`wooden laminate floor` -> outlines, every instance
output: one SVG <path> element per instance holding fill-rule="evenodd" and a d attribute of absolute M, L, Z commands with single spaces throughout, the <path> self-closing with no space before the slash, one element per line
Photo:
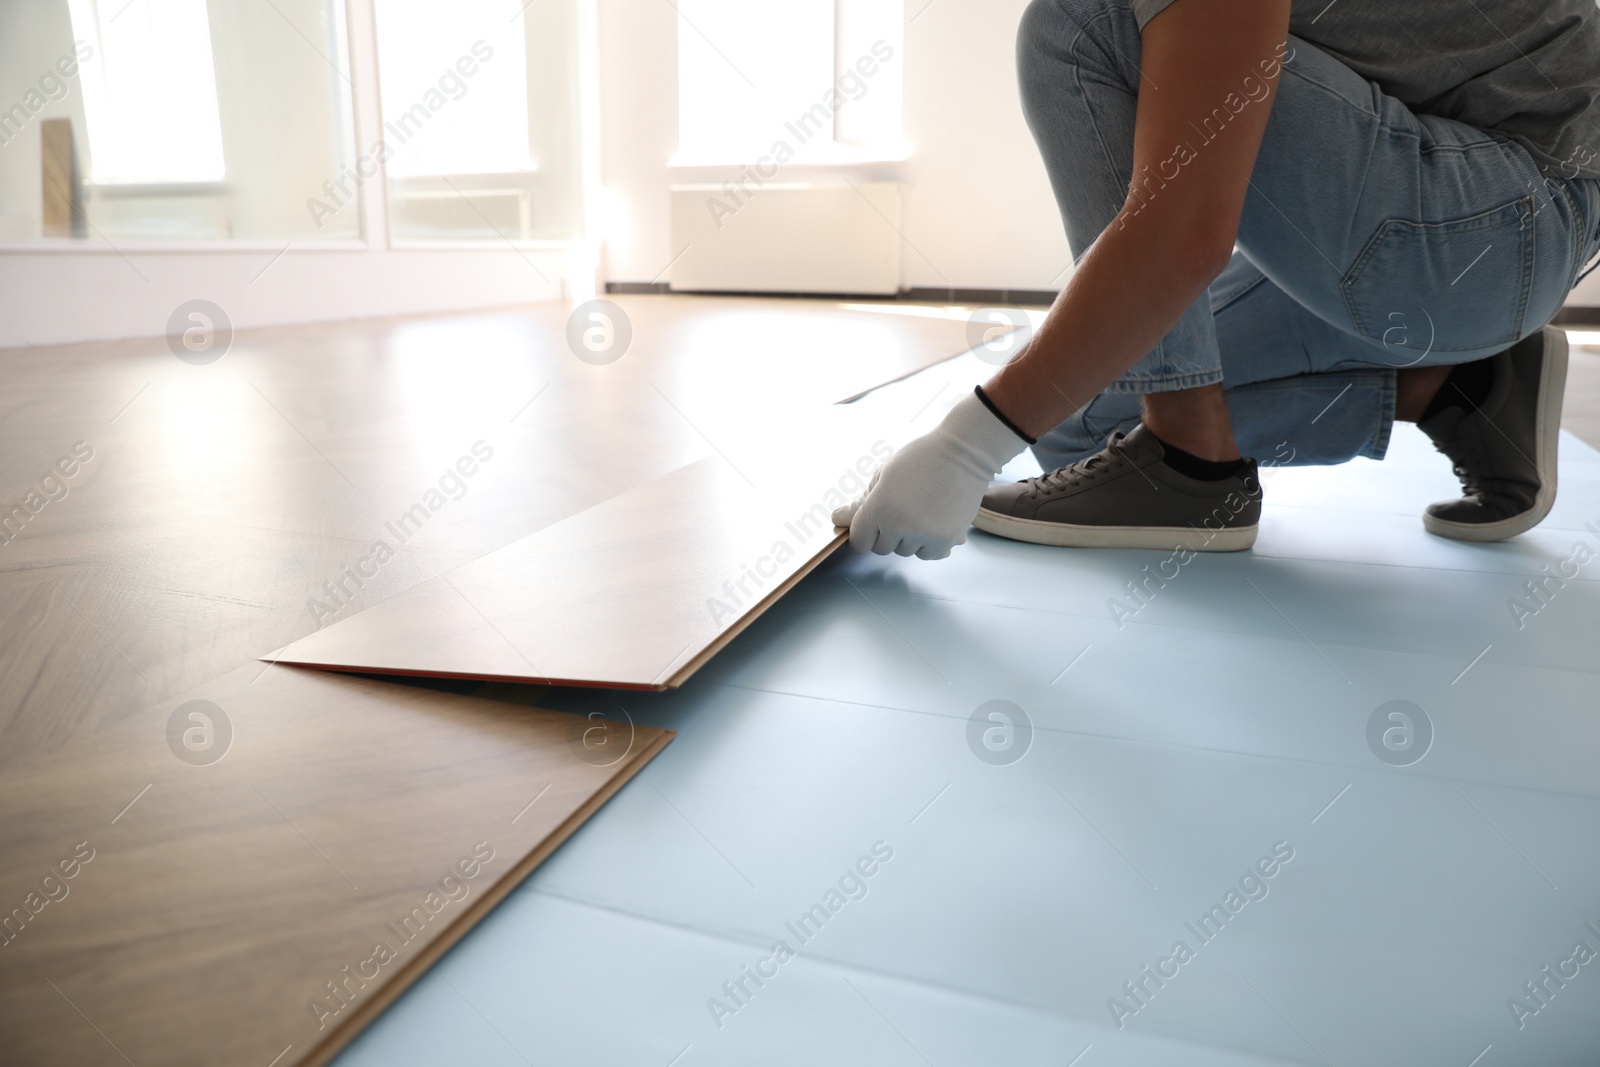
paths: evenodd
<path fill-rule="evenodd" d="M 162 339 L 5 352 L 7 389 L 0 396 L 0 505 L 35 503 L 0 549 L 0 767 L 11 765 L 189 689 L 504 545 L 701 459 L 748 450 L 763 431 L 762 413 L 819 407 L 965 349 L 965 322 L 836 310 L 833 304 L 798 301 L 644 296 L 615 298 L 631 321 L 632 342 L 619 360 L 598 366 L 578 359 L 567 342 L 565 305 L 408 321 L 292 327 L 239 335 L 221 360 L 199 367 L 176 360 Z"/>
<path fill-rule="evenodd" d="M 354 671 L 629 688 L 676 688 L 845 540 L 832 524 L 832 511 L 860 495 L 879 466 L 905 441 L 931 427 L 960 392 L 945 390 L 942 398 L 911 397 L 921 414 L 871 399 L 787 418 L 765 412 L 734 460 L 712 455 L 476 559 L 270 654 L 269 661 Z"/>
<path fill-rule="evenodd" d="M 241 334 L 217 361 L 199 366 L 176 359 L 162 340 L 7 351 L 0 438 L 0 776 L 0 1059 L 9 1064 L 324 1063 L 667 743 L 671 731 L 635 725 L 610 704 L 589 715 L 539 711 L 533 687 L 459 686 L 450 691 L 274 666 L 257 658 L 675 471 L 720 471 L 727 452 L 794 451 L 770 413 L 812 411 L 965 349 L 964 322 L 844 311 L 796 301 L 619 297 L 632 342 L 617 360 L 597 361 L 569 341 L 567 307 L 548 306 L 434 319 L 300 327 Z"/>
<path fill-rule="evenodd" d="M 0 775 L 0 903 L 0 1023 L 7 1064 L 315 1064 L 324 1062 L 469 929 L 668 742 L 670 731 L 353 678 L 248 664 L 180 699 L 151 707 Z"/>

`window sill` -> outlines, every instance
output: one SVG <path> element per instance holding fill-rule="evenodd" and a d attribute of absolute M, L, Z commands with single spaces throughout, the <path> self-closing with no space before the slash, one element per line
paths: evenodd
<path fill-rule="evenodd" d="M 398 172 L 392 169 L 386 171 L 391 185 L 400 184 L 443 183 L 454 181 L 481 181 L 512 180 L 540 175 L 541 169 L 538 163 L 530 163 L 525 165 L 501 170 L 430 172 Z"/>
<path fill-rule="evenodd" d="M 39 238 L 22 241 L 0 242 L 0 255 L 69 254 L 139 255 L 204 253 L 215 254 L 283 253 L 288 245 L 293 253 L 368 251 L 373 246 L 357 238 L 334 238 L 319 240 L 303 236 L 278 241 L 222 238 L 189 241 L 154 239 L 120 238 L 114 243 L 101 239 L 77 238 Z"/>
<path fill-rule="evenodd" d="M 201 196 L 222 196 L 231 195 L 231 187 L 224 181 L 166 182 L 87 182 L 83 182 L 83 191 L 88 197 L 99 200 L 130 198 Z"/>
<path fill-rule="evenodd" d="M 669 178 L 673 184 L 708 184 L 720 186 L 724 182 L 746 180 L 767 188 L 783 184 L 796 185 L 836 183 L 847 179 L 903 182 L 907 159 L 904 155 L 876 155 L 851 158 L 794 159 L 777 166 L 768 165 L 758 172 L 755 164 L 739 162 L 706 162 L 675 159 L 668 163 Z"/>
<path fill-rule="evenodd" d="M 439 251 L 448 252 L 523 251 L 569 253 L 581 238 L 474 238 L 446 237 L 435 239 L 409 237 L 392 239 L 388 248 L 393 251 Z"/>
<path fill-rule="evenodd" d="M 807 156 L 797 156 L 782 164 L 783 168 L 799 168 L 822 169 L 905 163 L 910 155 L 904 151 L 865 151 L 857 153 L 840 150 L 835 152 L 817 153 Z M 668 170 L 701 169 L 741 169 L 758 165 L 758 161 L 734 157 L 692 156 L 680 155 L 668 160 Z M 758 160 L 769 160 L 770 156 L 764 155 Z"/>

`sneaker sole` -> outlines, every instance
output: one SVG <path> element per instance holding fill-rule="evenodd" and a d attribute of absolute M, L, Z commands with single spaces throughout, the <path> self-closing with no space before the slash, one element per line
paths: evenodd
<path fill-rule="evenodd" d="M 1225 552 L 1249 549 L 1255 541 L 1258 527 L 1254 525 L 1202 531 L 1194 528 L 1080 525 L 1020 518 L 981 507 L 972 524 L 978 529 L 1008 539 L 1058 547 L 1143 549 L 1173 551 L 1183 547 L 1195 552 Z M 1204 542 L 1196 548 L 1195 541 Z"/>
<path fill-rule="evenodd" d="M 1542 522 L 1553 507 L 1557 493 L 1557 468 L 1561 412 L 1568 366 L 1568 343 L 1565 330 L 1546 326 L 1546 353 L 1537 402 L 1540 431 L 1536 445 L 1535 465 L 1541 475 L 1541 484 L 1533 506 L 1522 513 L 1502 520 L 1483 524 L 1461 523 L 1436 518 L 1424 512 L 1423 523 L 1426 530 L 1436 535 L 1463 541 L 1496 542 L 1525 532 Z"/>

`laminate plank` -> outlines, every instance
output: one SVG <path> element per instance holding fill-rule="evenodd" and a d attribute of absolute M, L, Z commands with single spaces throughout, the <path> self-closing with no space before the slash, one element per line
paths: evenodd
<path fill-rule="evenodd" d="M 902 408 L 914 400 L 933 418 L 941 412 L 902 389 L 896 403 L 873 401 L 785 418 L 766 412 L 722 413 L 706 432 L 707 439 L 738 443 L 732 452 L 706 458 L 540 531 L 265 656 L 267 661 L 333 670 L 643 689 L 676 688 L 845 540 L 832 526 L 831 511 L 863 491 L 876 467 L 918 426 Z"/>
<path fill-rule="evenodd" d="M 67 742 L 79 729 L 92 728 L 134 713 L 153 696 L 136 668 L 102 640 L 88 620 L 75 612 L 50 581 L 65 581 L 65 572 L 44 573 L 33 577 L 0 579 L 0 662 L 0 769 Z"/>
<path fill-rule="evenodd" d="M 147 529 L 111 551 L 101 531 L 80 531 L 71 538 L 38 537 L 39 545 L 94 549 L 61 564 L 35 560 L 0 575 L 0 709 L 0 768 L 15 765 L 65 742 L 79 730 L 94 729 L 194 687 L 291 640 L 446 571 L 471 556 L 417 543 L 398 547 L 380 566 L 370 563 L 372 542 L 252 529 L 207 522 L 178 521 Z M 3 551 L 25 550 L 21 541 Z"/>
<path fill-rule="evenodd" d="M 722 459 L 708 458 L 627 493 L 295 642 L 265 659 L 279 663 L 368 672 L 652 689 L 675 687 L 789 587 L 843 542 L 826 518 L 761 500 Z"/>
<path fill-rule="evenodd" d="M 161 704 L 0 776 L 0 908 L 0 1030 L 6 1034 L 6 1063 L 322 1064 L 511 889 L 670 739 L 670 732 L 355 678 L 248 665 L 186 697 L 212 701 L 212 745 L 182 758 L 189 700 Z"/>

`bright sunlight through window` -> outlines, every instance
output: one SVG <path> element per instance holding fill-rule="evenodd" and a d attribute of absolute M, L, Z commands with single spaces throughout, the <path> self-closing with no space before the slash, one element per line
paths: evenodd
<path fill-rule="evenodd" d="M 376 11 L 380 62 L 381 100 L 392 154 L 386 166 L 391 177 L 521 173 L 534 168 L 529 151 L 529 113 L 525 29 L 519 0 L 474 0 L 441 4 L 440 0 L 379 0 Z"/>
<path fill-rule="evenodd" d="M 766 157 L 814 162 L 894 157 L 901 153 L 903 6 L 899 0 L 678 0 L 679 106 L 679 165 L 747 163 Z"/>
<path fill-rule="evenodd" d="M 225 169 L 206 0 L 68 0 L 74 35 L 94 50 L 81 66 L 92 180 L 97 183 L 197 183 L 223 180 Z"/>

